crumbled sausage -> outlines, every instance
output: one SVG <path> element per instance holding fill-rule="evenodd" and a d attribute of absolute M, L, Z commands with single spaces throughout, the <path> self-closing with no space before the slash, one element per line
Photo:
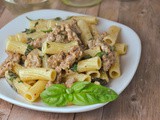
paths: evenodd
<path fill-rule="evenodd" d="M 1 64 L 0 69 L 0 78 L 3 77 L 4 77 L 4 75 L 7 70 L 11 70 L 13 66 L 15 63 L 19 63 L 20 61 L 21 55 L 17 53 L 7 52 L 8 56 L 5 61 Z"/>
<path fill-rule="evenodd" d="M 41 67 L 42 65 L 42 61 L 39 54 L 39 50 L 37 49 L 32 50 L 29 54 L 28 54 L 24 64 L 25 67 Z"/>

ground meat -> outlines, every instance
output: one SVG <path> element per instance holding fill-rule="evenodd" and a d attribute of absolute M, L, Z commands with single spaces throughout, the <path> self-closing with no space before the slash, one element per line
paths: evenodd
<path fill-rule="evenodd" d="M 53 55 L 49 57 L 47 61 L 49 66 L 54 69 L 56 70 L 57 74 L 61 73 L 62 71 L 63 70 L 68 71 L 68 70 L 73 64 L 75 62 L 81 58 L 82 56 L 82 51 L 80 47 L 79 46 L 76 46 L 72 47 L 68 53 L 61 52 L 58 54 Z M 60 79 L 60 76 L 58 76 L 56 81 L 60 81 L 61 77 Z"/>
<path fill-rule="evenodd" d="M 7 51 L 8 56 L 5 61 L 1 64 L 0 69 L 0 78 L 3 77 L 4 77 L 4 75 L 7 70 L 11 70 L 13 65 L 16 63 L 19 63 L 20 61 L 21 55 L 16 53 L 8 52 Z"/>
<path fill-rule="evenodd" d="M 26 59 L 25 62 L 24 66 L 27 67 L 41 67 L 42 65 L 42 61 L 39 54 L 39 50 L 37 49 L 32 50 L 29 54 L 28 54 Z"/>
<path fill-rule="evenodd" d="M 70 88 L 72 86 L 75 81 L 76 83 L 76 79 L 75 78 L 71 78 L 67 80 L 66 81 L 65 83 L 66 87 Z"/>
<path fill-rule="evenodd" d="M 103 35 L 102 35 L 98 38 L 95 40 L 90 40 L 88 43 L 89 48 L 95 47 L 96 46 L 100 46 L 101 50 L 107 53 L 107 56 L 106 54 L 102 56 L 102 61 L 103 65 L 102 63 L 103 69 L 104 71 L 108 71 L 112 64 L 114 63 L 115 59 L 114 51 L 111 51 L 110 46 L 103 42 L 103 38 L 106 34 L 107 33 L 103 33 Z"/>
<path fill-rule="evenodd" d="M 47 39 L 44 38 L 38 38 L 35 40 L 30 42 L 29 44 L 33 46 L 35 48 L 41 48 L 42 47 L 42 43 Z"/>
<path fill-rule="evenodd" d="M 111 52 L 107 55 L 103 55 L 102 57 L 103 65 L 102 63 L 103 69 L 104 71 L 108 71 L 111 66 L 114 62 L 115 61 L 115 57 L 114 52 Z"/>

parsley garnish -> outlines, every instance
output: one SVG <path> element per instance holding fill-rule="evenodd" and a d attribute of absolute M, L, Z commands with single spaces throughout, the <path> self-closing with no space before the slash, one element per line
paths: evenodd
<path fill-rule="evenodd" d="M 33 20 L 26 16 L 26 17 L 29 21 L 33 21 Z"/>
<path fill-rule="evenodd" d="M 54 20 L 59 21 L 63 20 L 62 19 L 61 17 L 57 17 L 55 18 L 54 19 Z"/>
<path fill-rule="evenodd" d="M 76 72 L 77 70 L 77 63 L 74 63 L 72 67 L 71 68 L 72 71 Z"/>
<path fill-rule="evenodd" d="M 40 30 L 45 33 L 49 33 L 53 31 L 51 28 L 47 30 Z"/>
<path fill-rule="evenodd" d="M 38 24 L 38 21 L 37 21 L 34 26 L 35 28 Z"/>
<path fill-rule="evenodd" d="M 29 45 L 28 44 L 26 51 L 25 50 L 25 55 L 27 55 L 35 48 L 33 46 Z"/>
<path fill-rule="evenodd" d="M 12 81 L 18 77 L 16 74 L 11 71 L 8 71 L 9 76 L 10 76 L 9 80 Z"/>
<path fill-rule="evenodd" d="M 36 30 L 34 29 L 24 29 L 26 30 L 21 33 L 23 33 L 30 34 L 36 32 Z"/>

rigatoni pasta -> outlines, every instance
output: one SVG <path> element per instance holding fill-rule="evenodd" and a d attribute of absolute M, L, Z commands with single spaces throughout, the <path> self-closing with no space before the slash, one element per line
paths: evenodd
<path fill-rule="evenodd" d="M 91 82 L 98 85 L 104 85 L 103 82 L 107 83 L 113 79 L 120 77 L 122 73 L 120 67 L 120 56 L 127 53 L 127 44 L 119 42 L 118 37 L 120 33 L 120 27 L 114 25 L 109 27 L 107 31 L 106 31 L 101 34 L 98 30 L 96 25 L 98 24 L 98 18 L 91 16 L 72 16 L 63 20 L 58 17 L 54 19 L 46 19 L 30 20 L 30 26 L 20 33 L 13 35 L 9 36 L 6 45 L 6 51 L 9 57 L 4 61 L 0 67 L 0 77 L 5 77 L 10 85 L 21 95 L 28 101 L 33 102 L 37 100 L 42 92 L 47 88 L 55 84 L 63 84 L 67 87 L 67 91 L 62 92 L 73 92 L 70 88 L 75 82 L 80 81 L 86 82 Z"/>
<path fill-rule="evenodd" d="M 20 79 L 23 81 L 34 80 L 40 80 L 38 79 L 43 80 L 47 80 L 54 81 L 56 77 L 56 71 L 53 69 L 38 68 L 24 68 L 26 69 L 21 69 L 19 72 Z"/>

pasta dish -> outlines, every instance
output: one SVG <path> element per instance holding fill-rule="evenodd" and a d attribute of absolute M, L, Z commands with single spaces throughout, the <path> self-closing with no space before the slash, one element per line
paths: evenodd
<path fill-rule="evenodd" d="M 98 23 L 98 18 L 90 16 L 72 16 L 63 20 L 59 17 L 52 19 L 45 19 L 31 20 L 29 17 L 30 26 L 20 33 L 13 35 L 8 36 L 6 44 L 6 52 L 8 56 L 5 61 L 1 64 L 0 69 L 0 78 L 5 77 L 7 81 L 10 85 L 14 89 L 28 101 L 32 102 L 36 101 L 41 96 L 42 101 L 47 104 L 52 106 L 79 105 L 84 105 L 108 102 L 112 101 L 116 99 L 118 95 L 114 91 L 109 88 L 105 87 L 110 80 L 117 78 L 121 76 L 120 63 L 120 56 L 126 54 L 127 50 L 127 44 L 119 42 L 120 27 L 114 25 L 109 27 L 102 33 L 99 32 L 96 26 Z"/>

